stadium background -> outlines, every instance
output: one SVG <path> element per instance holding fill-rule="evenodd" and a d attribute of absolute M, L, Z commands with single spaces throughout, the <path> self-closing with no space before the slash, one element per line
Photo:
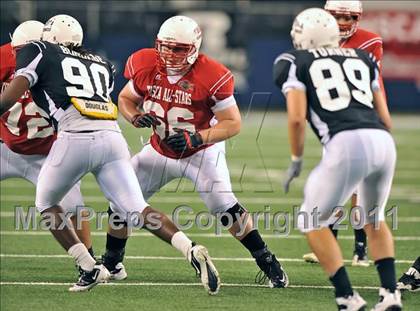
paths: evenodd
<path fill-rule="evenodd" d="M 242 107 L 264 108 L 268 105 L 271 109 L 284 108 L 283 98 L 273 85 L 271 77 L 272 62 L 278 54 L 292 48 L 289 33 L 294 16 L 303 9 L 311 6 L 322 7 L 325 1 L 251 1 L 247 0 L 229 1 L 151 1 L 2 1 L 1 26 L 1 43 L 7 42 L 9 34 L 22 20 L 35 19 L 45 22 L 49 17 L 64 12 L 77 18 L 82 25 L 85 32 L 85 45 L 91 49 L 103 53 L 117 67 L 115 97 L 125 82 L 122 73 L 127 57 L 134 51 L 140 48 L 153 46 L 155 37 L 160 25 L 166 18 L 178 14 L 186 14 L 197 20 L 203 31 L 202 51 L 227 65 L 235 73 L 237 98 Z M 391 111 L 401 110 L 420 111 L 420 6 L 417 1 L 364 1 L 364 14 L 360 25 L 379 34 L 384 38 L 384 57 L 383 66 L 387 92 Z"/>
<path fill-rule="evenodd" d="M 290 211 L 301 202 L 303 184 L 309 171 L 319 161 L 321 149 L 314 136 L 308 132 L 303 175 L 294 183 L 290 194 L 286 196 L 281 192 L 280 182 L 289 161 L 284 100 L 271 81 L 272 62 L 277 55 L 291 48 L 289 33 L 294 16 L 306 7 L 323 7 L 324 1 L 153 1 L 1 1 L 1 45 L 9 41 L 9 35 L 21 21 L 32 19 L 44 21 L 55 14 L 70 14 L 79 20 L 85 32 L 85 45 L 110 59 L 117 68 L 114 98 L 125 83 L 122 74 L 126 58 L 135 50 L 152 46 L 160 24 L 174 14 L 184 14 L 196 18 L 203 30 L 202 51 L 226 64 L 235 74 L 237 100 L 241 107 L 244 125 L 241 134 L 227 143 L 227 155 L 233 186 L 240 200 L 252 211 L 266 211 L 268 206 L 274 211 Z M 34 231 L 24 232 L 15 230 L 13 207 L 18 205 L 26 207 L 33 205 L 35 191 L 32 185 L 22 180 L 13 179 L 1 182 L 1 274 L 1 310 L 75 309 L 108 310 L 124 308 L 138 308 L 142 310 L 237 309 L 334 310 L 331 288 L 319 266 L 304 264 L 300 258 L 308 249 L 301 235 L 293 228 L 288 238 L 277 238 L 272 228 L 262 230 L 270 246 L 281 259 L 291 278 L 291 288 L 280 292 L 254 287 L 253 280 L 256 269 L 247 252 L 232 238 L 215 237 L 213 227 L 203 232 L 194 227 L 187 232 L 197 241 L 207 246 L 214 257 L 225 285 L 218 297 L 207 297 L 188 267 L 176 251 L 146 233 L 140 232 L 128 244 L 126 265 L 131 286 L 105 286 L 82 296 L 68 295 L 64 286 L 76 278 L 71 261 L 47 232 Z M 419 255 L 420 243 L 420 163 L 418 156 L 420 149 L 420 6 L 418 1 L 365 1 L 361 26 L 378 33 L 384 38 L 384 75 L 389 104 L 395 123 L 394 136 L 398 146 L 399 160 L 389 206 L 398 205 L 398 227 L 395 231 L 398 275 Z M 153 198 L 150 203 L 170 214 L 176 205 L 187 204 L 197 212 L 206 210 L 191 184 L 184 182 L 171 184 Z M 376 298 L 377 274 L 373 266 L 366 269 L 348 267 L 354 285 L 372 306 Z M 106 210 L 106 202 L 91 175 L 83 179 L 82 188 L 86 204 L 98 211 Z M 148 132 L 140 132 L 121 120 L 121 125 L 133 152 L 139 151 L 139 135 L 147 138 Z M 352 231 L 342 232 L 340 241 L 348 264 L 352 249 Z M 104 250 L 104 233 L 96 230 L 93 234 L 94 246 L 98 255 Z M 418 296 L 404 295 L 406 310 L 420 310 Z"/>

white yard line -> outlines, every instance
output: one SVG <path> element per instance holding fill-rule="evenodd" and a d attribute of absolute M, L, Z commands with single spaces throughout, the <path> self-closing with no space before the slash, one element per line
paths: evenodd
<path fill-rule="evenodd" d="M 32 254 L 0 254 L 0 258 L 29 258 L 34 259 L 41 258 L 56 258 L 60 259 L 62 258 L 71 259 L 71 257 L 67 255 L 63 254 L 48 255 Z M 181 261 L 185 261 L 185 257 L 163 256 L 125 256 L 124 258 L 128 260 L 164 260 L 172 261 L 170 260 Z M 255 260 L 249 257 L 212 257 L 212 260 L 217 261 L 225 261 L 248 262 L 254 262 Z M 284 262 L 305 262 L 300 258 L 278 258 L 279 261 Z M 394 260 L 398 264 L 409 264 L 413 263 L 413 258 L 408 260 Z M 351 263 L 351 260 L 344 260 L 345 263 Z"/>
<path fill-rule="evenodd" d="M 48 231 L 0 231 L 0 236 L 51 236 L 51 233 Z M 230 234 L 221 233 L 223 234 L 207 233 L 191 233 L 187 232 L 188 236 L 192 237 L 211 238 L 233 238 Z M 273 234 L 262 234 L 262 238 L 293 239 L 304 239 L 304 235 L 299 235 L 291 234 L 287 235 Z M 420 236 L 394 236 L 394 240 L 399 241 L 420 241 Z M 134 232 L 129 236 L 155 237 L 154 235 L 148 232 Z M 340 235 L 338 239 L 345 240 L 353 240 L 355 236 L 351 235 Z M 93 236 L 105 236 L 107 232 L 95 231 L 90 233 Z"/>
<path fill-rule="evenodd" d="M 98 284 L 101 286 L 157 286 L 155 287 L 164 286 L 202 286 L 202 283 L 168 283 L 146 282 L 135 282 L 125 283 L 121 282 L 119 283 L 112 283 Z M 72 286 L 73 283 L 44 282 L 9 282 L 0 282 L 0 286 L 18 286 L 16 285 L 25 286 Z M 263 287 L 267 288 L 268 286 L 264 285 L 252 284 L 226 283 L 222 283 L 221 286 L 228 287 Z M 334 289 L 330 286 L 302 285 L 289 285 L 289 288 L 300 288 L 323 289 Z M 378 287 L 366 286 L 353 286 L 353 288 L 358 289 L 378 290 Z"/>
<path fill-rule="evenodd" d="M 300 204 L 302 199 L 300 198 L 273 198 L 251 197 L 240 198 L 241 202 L 252 204 L 296 204 Z M 150 202 L 159 203 L 166 203 L 179 204 L 184 202 L 193 203 L 204 203 L 201 199 L 198 194 L 195 196 L 185 196 L 181 195 L 175 196 L 167 196 L 157 197 L 150 199 Z M 8 202 L 34 202 L 35 198 L 33 195 L 1 195 L 1 201 Z M 104 209 L 106 207 L 107 201 L 104 196 L 91 196 L 83 196 L 85 203 L 105 203 Z"/>
<path fill-rule="evenodd" d="M 240 190 L 235 192 L 240 198 L 238 199 L 245 204 L 262 204 L 266 205 L 275 204 L 283 204 L 300 205 L 302 202 L 302 198 L 292 197 L 240 197 L 241 192 Z M 185 196 L 181 194 L 174 196 L 158 196 L 150 199 L 150 203 L 163 203 L 180 204 L 185 202 L 192 203 L 204 203 L 198 195 L 194 196 Z M 413 203 L 420 203 L 420 195 L 409 191 L 403 191 L 395 190 L 393 195 L 391 195 L 391 199 L 398 199 L 407 200 Z M 29 202 L 33 203 L 36 197 L 32 195 L 2 195 L 0 199 L 4 202 L 12 202 L 16 204 L 19 202 Z M 104 196 L 87 195 L 83 197 L 85 203 L 102 203 L 107 206 L 107 201 Z M 254 194 L 261 195 L 261 193 L 274 193 L 268 185 L 267 188 L 255 191 Z M 276 187 L 274 183 L 272 187 Z"/>

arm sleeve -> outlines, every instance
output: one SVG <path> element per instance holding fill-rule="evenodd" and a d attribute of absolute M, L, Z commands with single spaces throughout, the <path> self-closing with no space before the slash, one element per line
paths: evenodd
<path fill-rule="evenodd" d="M 281 89 L 285 97 L 287 93 L 290 89 L 295 89 L 306 90 L 305 84 L 301 81 L 299 79 L 297 75 L 297 67 L 295 63 L 296 58 L 293 54 L 285 53 L 278 56 L 274 62 L 273 69 L 273 79 L 275 84 Z"/>
<path fill-rule="evenodd" d="M 17 52 L 16 63 L 16 68 L 15 77 L 19 76 L 23 76 L 28 79 L 31 88 L 38 82 L 38 78 L 44 64 L 43 51 L 45 48 L 42 42 L 31 42 L 25 46 Z"/>

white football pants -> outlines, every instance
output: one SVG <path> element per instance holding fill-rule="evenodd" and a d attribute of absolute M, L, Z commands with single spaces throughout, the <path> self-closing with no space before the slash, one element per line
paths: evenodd
<path fill-rule="evenodd" d="M 60 132 L 43 166 L 39 175 L 36 197 L 36 205 L 40 212 L 57 204 L 68 190 L 86 174 L 92 172 L 106 198 L 114 204 L 116 210 L 126 221 L 128 216 L 142 212 L 144 208 L 148 206 L 144 199 L 134 171 L 129 161 L 130 155 L 126 141 L 120 132 L 104 130 L 90 133 L 78 133 Z"/>
<path fill-rule="evenodd" d="M 131 159 L 131 163 L 135 171 L 142 190 L 144 195 L 147 200 L 156 192 L 172 180 L 179 178 L 188 178 L 194 185 L 194 189 L 200 196 L 209 210 L 213 215 L 224 212 L 235 205 L 238 201 L 233 193 L 226 161 L 224 148 L 224 144 L 216 144 L 200 151 L 189 157 L 181 159 L 174 159 L 166 157 L 157 152 L 150 144 L 144 146 L 142 150 Z M 112 203 L 110 208 L 114 209 Z"/>
<path fill-rule="evenodd" d="M 327 227 L 331 221 L 330 217 L 336 207 L 342 207 L 348 200 L 357 188 L 358 192 L 358 206 L 360 206 L 361 222 L 365 224 L 384 220 L 384 211 L 391 188 L 396 159 L 396 148 L 392 137 L 387 131 L 376 129 L 357 129 L 338 133 L 327 144 L 321 162 L 312 171 L 307 180 L 304 191 L 304 201 L 300 210 L 301 214 L 298 218 L 298 227 L 303 232 L 308 232 L 320 227 Z M 320 214 L 314 217 L 316 211 Z"/>

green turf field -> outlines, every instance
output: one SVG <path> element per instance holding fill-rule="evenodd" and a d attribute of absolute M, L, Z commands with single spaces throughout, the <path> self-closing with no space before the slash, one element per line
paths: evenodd
<path fill-rule="evenodd" d="M 261 228 L 269 246 L 281 260 L 290 277 L 290 289 L 273 289 L 255 285 L 254 280 L 257 270 L 247 251 L 236 241 L 225 233 L 219 237 L 214 235 L 214 227 L 203 231 L 194 227 L 187 231 L 194 240 L 206 246 L 212 256 L 221 276 L 223 284 L 218 296 L 208 296 L 200 284 L 189 264 L 172 247 L 143 231 L 136 231 L 128 243 L 125 263 L 129 276 L 125 282 L 98 286 L 89 293 L 69 293 L 66 288 L 77 279 L 72 259 L 63 251 L 48 232 L 15 230 L 14 207 L 19 205 L 26 208 L 34 204 L 35 188 L 24 180 L 11 179 L 1 182 L 1 310 L 184 310 L 335 310 L 333 291 L 320 266 L 304 263 L 301 259 L 302 254 L 308 252 L 306 241 L 298 231 L 292 228 L 288 237 L 276 235 L 271 222 L 270 229 Z M 289 160 L 285 115 L 276 113 L 255 113 L 243 118 L 242 133 L 227 143 L 227 155 L 233 186 L 241 202 L 251 211 L 289 212 L 301 202 L 303 186 L 309 171 L 315 166 L 321 155 L 321 147 L 312 132 L 308 131 L 303 175 L 293 183 L 289 195 L 284 195 L 281 189 L 281 180 Z M 394 121 L 394 136 L 397 142 L 398 163 L 389 206 L 398 205 L 398 228 L 393 232 L 396 240 L 397 275 L 401 274 L 420 253 L 420 115 L 414 116 L 395 116 Z M 340 242 L 353 285 L 368 302 L 370 308 L 376 302 L 378 281 L 375 267 L 362 268 L 349 266 L 353 247 L 352 230 L 340 232 Z M 206 210 L 190 182 L 174 182 L 153 197 L 150 202 L 153 206 L 170 214 L 175 207 L 182 204 L 189 205 L 197 212 Z M 86 204 L 98 211 L 106 211 L 107 205 L 92 175 L 83 178 L 82 189 Z M 140 149 L 140 133 L 146 138 L 148 134 L 123 123 L 122 127 L 133 153 Z M 404 293 L 403 298 L 405 310 L 420 310 L 420 294 Z M 94 247 L 98 255 L 104 251 L 105 235 L 92 224 Z M 187 221 L 189 216 L 185 212 L 180 220 Z M 319 181 L 325 183 L 325 191 L 328 192 L 328 181 Z M 391 216 L 387 218 L 391 224 Z"/>

